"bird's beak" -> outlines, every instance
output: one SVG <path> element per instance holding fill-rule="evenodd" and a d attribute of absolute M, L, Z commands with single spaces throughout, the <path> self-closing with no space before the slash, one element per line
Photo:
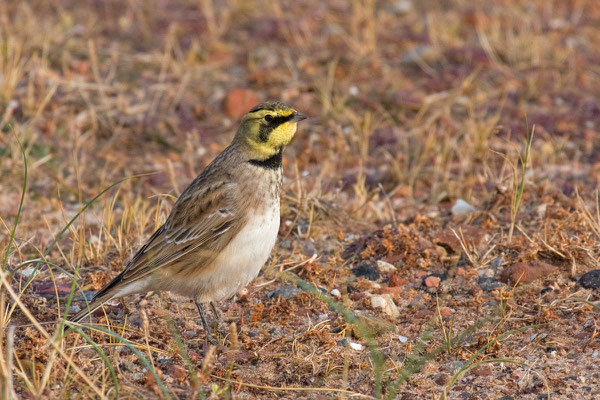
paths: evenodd
<path fill-rule="evenodd" d="M 301 113 L 295 112 L 294 111 L 294 115 L 292 119 L 291 118 L 291 122 L 297 122 L 305 119 L 308 118 L 307 116 Z"/>

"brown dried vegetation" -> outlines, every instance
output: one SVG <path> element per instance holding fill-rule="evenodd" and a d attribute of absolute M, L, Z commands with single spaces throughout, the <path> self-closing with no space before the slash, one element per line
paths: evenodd
<path fill-rule="evenodd" d="M 600 269 L 600 215 L 597 190 L 600 183 L 600 2 L 592 1 L 372 1 L 114 1 L 0 1 L 0 261 L 0 398 L 243 398 L 315 398 L 394 395 L 396 383 L 398 398 L 521 398 L 594 398 L 600 396 L 599 290 L 577 284 L 584 272 Z M 94 315 L 94 327 L 60 336 L 59 321 L 72 297 L 72 308 L 84 306 L 83 296 L 103 286 L 166 216 L 177 195 L 230 141 L 239 116 L 256 100 L 282 99 L 309 116 L 284 157 L 285 176 L 280 241 L 263 274 L 235 299 L 222 306 L 226 323 L 217 346 L 207 346 L 193 303 L 167 293 L 109 303 Z M 311 291 L 277 292 L 296 275 L 318 288 Z M 460 198 L 475 208 L 464 213 L 455 208 Z M 526 137 L 536 127 L 526 166 Z"/>

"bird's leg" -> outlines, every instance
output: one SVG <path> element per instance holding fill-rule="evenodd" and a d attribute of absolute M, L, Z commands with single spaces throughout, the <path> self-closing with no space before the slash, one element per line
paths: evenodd
<path fill-rule="evenodd" d="M 205 331 L 207 343 L 209 340 L 211 343 L 215 343 L 215 340 L 213 336 L 212 337 L 212 332 L 207 320 L 203 304 L 197 301 L 195 301 L 195 303 L 198 309 L 204 329 Z"/>
<path fill-rule="evenodd" d="M 227 334 L 227 327 L 226 327 L 222 318 L 222 315 L 219 309 L 216 305 L 215 302 L 211 301 L 210 304 L 212 310 L 215 317 L 215 322 L 213 326 L 218 332 L 224 336 L 228 335 Z"/>
<path fill-rule="evenodd" d="M 219 326 L 223 325 L 223 321 L 222 316 L 220 311 L 216 305 L 215 302 L 211 301 L 210 304 L 212 310 L 219 325 Z"/>

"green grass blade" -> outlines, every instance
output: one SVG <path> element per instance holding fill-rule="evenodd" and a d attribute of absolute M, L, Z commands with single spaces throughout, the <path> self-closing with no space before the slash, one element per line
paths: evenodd
<path fill-rule="evenodd" d="M 515 215 L 519 208 L 525 184 L 525 176 L 527 171 L 527 167 L 530 159 L 532 142 L 534 135 L 535 127 L 534 125 L 531 132 L 529 135 L 529 130 L 527 126 L 527 132 L 528 132 L 526 140 L 525 156 L 522 162 L 522 172 L 520 181 L 516 196 L 514 205 L 515 209 Z"/>
<path fill-rule="evenodd" d="M 513 334 L 547 325 L 547 323 L 537 324 L 529 325 L 511 330 L 504 333 L 498 336 L 484 345 L 468 359 L 466 363 L 455 374 L 453 378 L 449 383 L 449 387 L 453 385 L 461 374 L 466 370 L 467 370 L 474 360 L 477 357 L 490 346 L 500 340 Z"/>
<path fill-rule="evenodd" d="M 73 274 L 67 271 L 63 268 L 57 264 L 53 263 L 42 258 L 35 258 L 37 259 L 28 260 L 17 266 L 11 270 L 12 275 L 13 274 L 28 265 L 42 263 L 55 268 L 66 275 L 70 278 L 73 279 Z"/>
<path fill-rule="evenodd" d="M 69 314 L 76 287 L 78 286 L 78 277 L 81 266 L 82 265 L 78 263 L 75 269 L 74 277 L 71 282 L 71 286 L 69 294 L 64 310 L 63 316 L 58 327 L 57 332 L 58 337 L 62 337 L 63 333 L 64 333 L 63 329 L 66 321 Z M 86 301 L 87 303 L 87 298 Z"/>
<path fill-rule="evenodd" d="M 28 170 L 27 157 L 21 142 L 15 132 L 15 138 L 18 144 L 22 154 L 24 162 L 24 176 L 23 183 L 22 192 L 18 208 L 16 217 L 12 229 L 6 249 L 2 265 L 2 270 L 5 271 L 7 267 L 10 250 L 15 238 L 16 231 L 20 218 L 22 212 L 22 208 L 24 201 L 27 186 Z"/>
<path fill-rule="evenodd" d="M 169 315 L 167 322 L 174 339 L 176 345 L 183 360 L 188 370 L 190 377 L 196 388 L 198 393 L 197 398 L 204 400 L 207 398 L 204 394 L 201 389 L 201 385 L 197 377 L 196 373 L 195 368 L 190 358 L 186 348 L 183 342 L 174 322 Z"/>
<path fill-rule="evenodd" d="M 109 370 L 111 376 L 114 384 L 116 393 L 114 398 L 118 400 L 119 394 L 119 383 L 117 375 L 110 361 L 104 351 L 85 333 L 83 331 L 79 326 L 69 323 L 69 327 L 76 332 L 86 340 L 96 351 L 102 359 Z"/>
<path fill-rule="evenodd" d="M 403 368 L 401 373 L 396 382 L 388 386 L 388 393 L 386 398 L 390 400 L 394 398 L 402 383 L 406 381 L 410 376 L 417 372 L 429 361 L 439 355 L 447 351 L 447 343 L 442 343 L 433 350 L 421 356 L 415 355 L 423 346 L 416 347 L 408 357 L 410 362 L 410 363 Z M 487 317 L 477 321 L 451 339 L 451 343 L 459 343 L 466 338 L 474 333 L 486 323 L 494 317 L 495 313 L 494 313 Z M 420 341 L 425 344 L 432 336 L 430 327 L 420 336 Z"/>
<path fill-rule="evenodd" d="M 292 274 L 284 274 L 283 278 L 293 283 L 303 290 L 311 293 L 325 303 L 334 310 L 342 315 L 346 321 L 355 326 L 360 336 L 366 341 L 374 367 L 374 373 L 375 385 L 374 390 L 376 398 L 381 398 L 382 394 L 382 384 L 384 361 L 383 355 L 379 350 L 376 342 L 367 325 L 358 319 L 355 314 L 348 310 L 329 296 L 320 291 L 317 287 Z"/>
<path fill-rule="evenodd" d="M 79 326 L 84 327 L 90 329 L 94 329 L 99 330 L 103 332 L 116 339 L 122 343 L 135 354 L 142 363 L 153 376 L 157 384 L 161 390 L 165 398 L 170 399 L 172 398 L 166 387 L 158 375 L 153 366 L 141 353 L 132 343 L 117 333 L 109 329 L 105 328 L 101 326 L 82 324 L 76 325 L 66 320 L 66 324 L 71 328 L 75 326 Z"/>
<path fill-rule="evenodd" d="M 512 359 L 498 358 L 490 359 L 475 362 L 470 365 L 465 369 L 461 369 L 460 371 L 455 374 L 456 379 L 453 378 L 447 388 L 451 388 L 451 384 L 455 383 L 458 378 L 460 378 L 460 375 L 464 374 L 482 365 L 488 364 L 499 363 L 515 364 L 525 366 L 526 368 L 530 368 L 528 364 L 524 362 Z"/>

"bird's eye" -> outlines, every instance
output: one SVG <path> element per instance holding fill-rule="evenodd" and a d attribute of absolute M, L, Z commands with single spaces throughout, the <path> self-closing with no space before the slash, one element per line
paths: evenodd
<path fill-rule="evenodd" d="M 274 117 L 271 115 L 269 114 L 264 117 L 265 121 L 269 122 L 273 121 Z"/>

